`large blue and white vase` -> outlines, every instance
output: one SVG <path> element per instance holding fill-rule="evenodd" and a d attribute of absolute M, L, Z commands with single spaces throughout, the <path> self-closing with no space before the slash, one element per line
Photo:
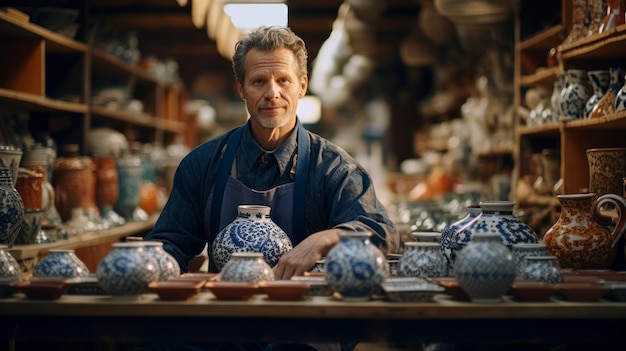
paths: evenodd
<path fill-rule="evenodd" d="M 159 271 L 159 276 L 158 280 L 162 281 L 174 277 L 178 277 L 180 274 L 180 268 L 178 263 L 174 257 L 168 253 L 163 249 L 163 243 L 158 241 L 143 241 L 147 252 L 156 260 Z"/>
<path fill-rule="evenodd" d="M 585 117 L 589 117 L 599 100 L 603 97 L 607 90 L 609 86 L 610 79 L 609 70 L 607 69 L 605 70 L 592 70 L 587 72 L 588 78 L 593 90 L 593 92 L 590 97 L 587 101 L 585 105 Z"/>
<path fill-rule="evenodd" d="M 12 246 L 20 231 L 22 225 L 24 214 L 24 206 L 21 197 L 15 188 L 11 176 L 9 168 L 0 168 L 0 244 Z"/>
<path fill-rule="evenodd" d="M 496 232 L 473 234 L 471 242 L 462 250 L 458 254 L 455 264 L 455 274 L 460 286 L 467 294 L 473 302 L 484 303 L 499 303 L 502 297 L 512 286 L 517 274 L 516 267 L 511 251 L 503 244 L 501 235 Z"/>
<path fill-rule="evenodd" d="M 585 70 L 577 69 L 569 69 L 565 72 L 567 79 L 567 86 L 563 91 L 561 97 L 561 111 L 560 120 L 570 120 L 583 118 L 585 113 L 585 105 L 590 96 L 591 95 L 586 83 L 587 78 Z"/>
<path fill-rule="evenodd" d="M 482 210 L 480 206 L 476 205 L 467 206 L 467 215 L 459 220 L 444 228 L 441 232 L 440 242 L 441 242 L 440 250 L 448 265 L 449 272 L 453 272 L 454 263 L 457 253 L 469 243 L 471 239 L 471 233 L 468 228 L 473 223 L 482 215 Z"/>
<path fill-rule="evenodd" d="M 19 264 L 17 260 L 9 253 L 7 245 L 0 245 L 0 283 L 6 284 L 7 283 L 16 283 L 20 281 L 21 275 L 21 269 Z"/>
<path fill-rule="evenodd" d="M 340 294 L 342 299 L 346 301 L 362 301 L 369 300 L 374 293 L 378 292 L 383 282 L 389 274 L 389 268 L 384 253 L 369 241 L 373 233 L 366 231 L 342 231 L 339 235 L 339 241 L 329 252 L 325 260 L 325 270 L 324 275 L 330 287 L 336 292 Z"/>
<path fill-rule="evenodd" d="M 141 297 L 148 289 L 148 284 L 159 279 L 159 270 L 157 261 L 146 251 L 145 243 L 139 241 L 125 242 L 114 243 L 110 252 L 102 259 L 97 268 L 96 273 L 98 283 L 103 290 L 117 300 L 135 300 Z"/>
<path fill-rule="evenodd" d="M 221 230 L 216 237 L 211 246 L 214 261 L 217 268 L 221 270 L 230 259 L 232 254 L 236 252 L 259 252 L 263 254 L 263 258 L 271 268 L 275 266 L 282 255 L 293 248 L 291 240 L 285 232 L 270 217 L 271 208 L 269 206 L 255 205 L 239 205 L 237 218 Z"/>
<path fill-rule="evenodd" d="M 538 243 L 538 236 L 532 228 L 514 216 L 513 211 L 515 205 L 515 201 L 486 201 L 479 204 L 482 210 L 482 215 L 467 228 L 473 237 L 474 234 L 485 234 L 498 233 L 502 240 L 503 244 L 511 250 L 515 244 L 524 243 Z"/>
<path fill-rule="evenodd" d="M 77 257 L 73 249 L 51 249 L 45 257 L 38 261 L 33 270 L 33 277 L 44 278 L 69 278 L 86 277 L 89 273 L 88 267 Z"/>
<path fill-rule="evenodd" d="M 274 274 L 272 269 L 265 261 L 261 252 L 233 252 L 229 260 L 224 266 L 220 272 L 219 280 L 222 281 L 249 282 L 257 282 L 274 280 Z"/>
<path fill-rule="evenodd" d="M 445 277 L 448 273 L 448 265 L 441 253 L 440 244 L 433 242 L 406 242 L 404 245 L 405 249 L 399 260 L 397 271 L 399 276 L 416 277 L 426 278 L 431 277 Z"/>

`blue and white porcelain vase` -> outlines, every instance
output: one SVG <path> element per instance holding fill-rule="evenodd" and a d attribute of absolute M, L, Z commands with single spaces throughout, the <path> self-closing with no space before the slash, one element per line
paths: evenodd
<path fill-rule="evenodd" d="M 21 197 L 16 189 L 12 180 L 9 168 L 0 168 L 0 244 L 12 246 L 16 238 L 20 232 L 24 215 L 24 206 Z"/>
<path fill-rule="evenodd" d="M 620 89 L 616 94 L 615 101 L 615 112 L 617 112 L 622 111 L 626 109 L 626 84 L 622 84 L 621 88 Z M 626 81 L 626 77 L 624 77 L 624 81 Z"/>
<path fill-rule="evenodd" d="M 567 86 L 563 91 L 561 97 L 561 103 L 560 107 L 561 111 L 560 120 L 570 120 L 582 118 L 584 117 L 585 109 L 585 105 L 591 94 L 586 84 L 586 71 L 579 69 L 568 69 L 565 73 L 567 77 Z"/>
<path fill-rule="evenodd" d="M 486 303 L 497 303 L 501 301 L 501 297 L 510 289 L 516 277 L 516 268 L 511 251 L 503 244 L 501 235 L 496 232 L 473 234 L 470 244 L 460 251 L 455 262 L 455 274 L 460 285 L 473 302 Z"/>
<path fill-rule="evenodd" d="M 143 169 L 140 158 L 136 155 L 132 154 L 126 154 L 116 160 L 116 169 L 118 176 L 118 198 L 114 206 L 114 211 L 127 220 L 144 220 L 148 218 L 143 218 L 136 213 L 140 211 L 141 192 L 140 194 L 143 174 Z"/>
<path fill-rule="evenodd" d="M 517 274 L 517 278 L 522 278 L 524 269 L 528 262 L 525 258 L 532 256 L 544 256 L 548 255 L 548 251 L 546 245 L 542 243 L 520 243 L 512 246 L 512 253 L 516 264 Z"/>
<path fill-rule="evenodd" d="M 114 243 L 110 252 L 102 259 L 97 268 L 96 273 L 98 283 L 103 290 L 115 299 L 122 300 L 135 300 L 141 297 L 147 290 L 150 283 L 159 279 L 159 269 L 156 261 L 146 250 L 145 244 L 140 241 L 134 241 L 132 242 L 126 242 Z"/>
<path fill-rule="evenodd" d="M 21 276 L 21 271 L 20 266 L 16 259 L 8 252 L 8 245 L 0 245 L 0 283 L 15 283 L 19 281 Z"/>
<path fill-rule="evenodd" d="M 604 95 L 609 86 L 610 79 L 609 70 L 592 70 L 587 72 L 587 74 L 593 90 L 593 92 L 590 97 L 587 101 L 585 105 L 585 117 L 589 117 L 598 102 Z"/>
<path fill-rule="evenodd" d="M 472 234 L 499 233 L 504 244 L 511 250 L 514 244 L 525 243 L 538 243 L 538 237 L 532 228 L 514 216 L 513 211 L 515 205 L 515 201 L 486 201 L 479 204 L 482 210 L 482 215 L 467 228 Z"/>
<path fill-rule="evenodd" d="M 343 300 L 350 301 L 360 301 L 369 300 L 373 294 L 379 291 L 382 283 L 389 274 L 388 266 L 385 256 L 370 240 L 372 233 L 365 231 L 342 231 L 339 235 L 339 241 L 329 252 L 325 260 L 325 277 L 330 287 L 336 292 L 340 294 Z"/>
<path fill-rule="evenodd" d="M 235 252 L 231 254 L 229 261 L 224 266 L 220 273 L 219 281 L 257 282 L 274 280 L 274 274 L 272 269 L 263 258 L 263 254 L 259 252 Z"/>
<path fill-rule="evenodd" d="M 158 241 L 143 241 L 147 252 L 156 260 L 159 271 L 159 276 L 158 280 L 162 281 L 174 277 L 178 277 L 180 274 L 180 268 L 175 258 L 168 253 L 163 249 L 163 243 Z"/>
<path fill-rule="evenodd" d="M 285 232 L 270 217 L 271 208 L 269 206 L 253 205 L 238 205 L 238 217 L 221 230 L 216 237 L 211 246 L 214 260 L 216 266 L 220 271 L 230 259 L 231 255 L 236 252 L 259 252 L 263 254 L 263 258 L 271 267 L 275 266 L 282 255 L 293 248 L 291 240 Z"/>
<path fill-rule="evenodd" d="M 86 277 L 89 273 L 87 266 L 77 257 L 73 249 L 51 249 L 46 256 L 39 261 L 35 266 L 33 270 L 33 277 L 44 277 L 67 278 Z"/>
<path fill-rule="evenodd" d="M 551 283 L 554 284 L 563 283 L 563 276 L 556 256 L 545 255 L 543 256 L 529 256 L 525 257 L 526 263 L 521 273 L 521 278 L 529 278 L 541 282 Z"/>
<path fill-rule="evenodd" d="M 457 253 L 465 247 L 471 241 L 471 233 L 468 228 L 473 223 L 482 215 L 482 210 L 480 206 L 476 205 L 467 206 L 467 215 L 461 219 L 444 228 L 441 232 L 440 240 L 441 244 L 440 248 L 443 256 L 446 260 L 450 272 L 453 272 L 454 263 Z"/>
<path fill-rule="evenodd" d="M 448 266 L 446 261 L 441 253 L 440 244 L 431 242 L 405 242 L 405 250 L 399 260 L 397 272 L 399 276 L 418 277 L 424 278 L 433 277 L 445 277 L 448 273 Z"/>

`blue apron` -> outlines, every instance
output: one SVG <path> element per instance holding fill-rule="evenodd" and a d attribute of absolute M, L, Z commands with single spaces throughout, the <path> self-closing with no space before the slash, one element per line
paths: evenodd
<path fill-rule="evenodd" d="M 211 244 L 220 231 L 237 217 L 237 207 L 241 204 L 248 204 L 265 205 L 271 207 L 271 219 L 282 228 L 290 238 L 294 246 L 303 240 L 307 236 L 305 204 L 307 184 L 309 169 L 309 141 L 307 132 L 298 119 L 297 124 L 297 153 L 293 160 L 296 164 L 295 182 L 284 184 L 265 191 L 260 191 L 249 188 L 231 175 L 236 152 L 239 146 L 242 133 L 247 124 L 237 128 L 229 138 L 221 160 L 218 165 L 215 184 L 209 196 L 208 203 L 204 215 L 205 230 L 208 236 L 209 271 L 217 272 L 212 255 Z"/>

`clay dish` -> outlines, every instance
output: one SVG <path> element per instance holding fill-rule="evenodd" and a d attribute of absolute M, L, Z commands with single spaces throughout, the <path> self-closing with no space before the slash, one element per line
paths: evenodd
<path fill-rule="evenodd" d="M 58 299 L 66 292 L 69 287 L 65 279 L 42 279 L 38 280 L 24 281 L 17 283 L 18 290 L 26 295 L 27 298 L 31 299 L 50 300 L 54 300 Z"/>
<path fill-rule="evenodd" d="M 528 282 L 517 282 L 512 285 L 510 292 L 512 294 L 516 301 L 531 302 L 548 302 L 559 290 L 559 285 L 541 282 L 526 281 Z"/>
<path fill-rule="evenodd" d="M 564 283 L 592 284 L 596 284 L 600 283 L 604 280 L 598 276 L 590 275 L 564 275 L 563 278 Z"/>
<path fill-rule="evenodd" d="M 559 284 L 559 295 L 563 297 L 564 299 L 569 301 L 584 302 L 595 302 L 600 300 L 609 291 L 609 287 L 604 285 L 598 284 L 570 283 L 563 284 Z"/>
<path fill-rule="evenodd" d="M 172 301 L 182 301 L 190 299 L 198 294 L 205 283 L 205 281 L 186 281 L 167 280 L 163 281 L 156 281 L 149 284 L 148 287 L 150 291 L 157 294 L 161 300 Z"/>
<path fill-rule="evenodd" d="M 310 285 L 305 282 L 296 280 L 276 280 L 272 281 L 267 281 L 259 283 L 259 289 L 268 295 L 268 300 L 278 300 L 291 301 L 302 300 L 307 291 L 310 289 Z"/>
<path fill-rule="evenodd" d="M 170 277 L 167 281 L 183 281 L 200 282 L 204 283 L 217 280 L 220 274 L 214 273 L 184 273 L 177 277 Z"/>
<path fill-rule="evenodd" d="M 216 299 L 221 300 L 243 300 L 243 301 L 251 299 L 253 295 L 259 293 L 259 287 L 257 283 L 245 282 L 216 281 L 215 281 L 205 283 L 205 288 L 212 292 Z"/>

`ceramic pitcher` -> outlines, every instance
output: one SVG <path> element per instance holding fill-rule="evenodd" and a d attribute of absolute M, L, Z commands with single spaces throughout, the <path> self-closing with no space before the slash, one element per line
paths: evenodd
<path fill-rule="evenodd" d="M 595 199 L 596 194 L 592 193 L 579 194 L 557 195 L 562 208 L 559 219 L 546 233 L 543 240 L 550 252 L 557 257 L 562 268 L 589 269 L 606 269 L 610 266 L 618 249 L 624 250 L 624 248 L 618 248 L 616 244 L 624 233 L 626 220 L 626 200 L 620 196 L 613 194 L 606 194 Z M 606 205 L 613 205 L 617 210 L 617 219 L 612 231 L 608 229 L 606 217 L 601 215 L 600 210 Z"/>

